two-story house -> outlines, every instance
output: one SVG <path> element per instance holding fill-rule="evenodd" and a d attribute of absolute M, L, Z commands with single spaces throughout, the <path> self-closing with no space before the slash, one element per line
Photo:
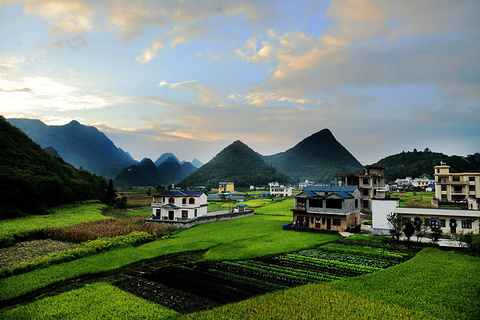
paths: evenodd
<path fill-rule="evenodd" d="M 158 195 L 153 195 L 152 207 L 154 219 L 167 220 L 183 220 L 200 217 L 207 214 L 207 195 L 202 191 L 180 191 L 176 190 L 174 191 L 166 191 Z"/>
<path fill-rule="evenodd" d="M 219 182 L 219 189 L 218 191 L 219 193 L 230 192 L 234 193 L 234 182 Z"/>
<path fill-rule="evenodd" d="M 385 167 L 377 164 L 366 165 L 363 174 L 335 174 L 335 185 L 340 186 L 356 186 L 360 190 L 361 198 L 361 209 L 362 213 L 370 214 L 372 213 L 371 206 L 371 199 L 376 197 L 378 191 L 383 195 L 385 191 Z"/>
<path fill-rule="evenodd" d="M 288 197 L 292 196 L 292 192 L 293 188 L 291 187 L 287 187 L 282 185 L 278 185 L 278 182 L 275 186 L 274 184 L 269 184 L 270 194 L 271 196 L 280 197 Z"/>
<path fill-rule="evenodd" d="M 360 210 L 360 201 L 361 197 L 359 189 L 355 186 L 310 186 L 303 189 L 303 191 L 295 196 L 295 208 L 292 209 L 293 215 L 293 220 L 296 226 L 318 229 L 342 231 L 353 225 L 358 225 L 361 223 Z"/>
<path fill-rule="evenodd" d="M 477 172 L 473 173 L 450 173 L 450 167 L 443 162 L 441 162 L 439 166 L 434 166 L 435 184 L 435 197 L 438 202 L 464 204 L 468 209 L 479 210 L 480 200 L 480 173 Z"/>

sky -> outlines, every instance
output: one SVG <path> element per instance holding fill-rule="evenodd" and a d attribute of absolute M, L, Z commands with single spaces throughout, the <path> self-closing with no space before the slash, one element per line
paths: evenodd
<path fill-rule="evenodd" d="M 96 127 L 137 160 L 148 157 L 155 161 L 162 153 L 172 152 L 181 160 L 191 161 L 196 158 L 205 163 L 237 139 L 265 156 L 285 151 L 307 137 L 325 128 L 364 165 L 374 163 L 387 156 L 405 151 L 430 149 L 436 152 L 466 156 L 480 150 L 480 0 L 418 0 L 271 1 L 249 0 L 236 1 L 184 0 L 157 1 L 95 0 L 18 1 L 0 0 L 0 114 L 7 118 L 39 119 L 50 125 L 63 125 L 73 120 Z"/>

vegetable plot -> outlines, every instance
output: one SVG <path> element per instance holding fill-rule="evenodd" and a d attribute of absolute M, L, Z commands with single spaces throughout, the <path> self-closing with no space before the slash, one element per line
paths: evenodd
<path fill-rule="evenodd" d="M 243 300 L 251 297 L 269 292 L 317 282 L 328 282 L 348 277 L 353 277 L 367 273 L 371 273 L 399 263 L 409 258 L 408 254 L 380 248 L 332 243 L 322 246 L 314 250 L 304 250 L 299 252 L 261 259 L 234 261 L 204 261 L 191 266 L 179 265 L 161 269 L 156 272 L 143 275 L 145 279 L 183 291 L 220 304 Z"/>

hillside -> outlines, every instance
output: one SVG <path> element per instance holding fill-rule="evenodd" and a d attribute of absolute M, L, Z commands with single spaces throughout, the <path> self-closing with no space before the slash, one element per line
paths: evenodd
<path fill-rule="evenodd" d="M 173 159 L 179 163 L 180 163 L 179 159 L 172 153 L 164 153 L 153 163 L 157 166 L 158 166 L 168 159 L 172 158 Z"/>
<path fill-rule="evenodd" d="M 8 119 L 7 121 L 27 134 L 33 140 L 43 148 L 53 147 L 64 160 L 77 168 L 81 167 L 89 172 L 104 176 L 108 178 L 113 178 L 119 171 L 128 166 L 136 163 L 129 154 L 114 145 L 112 141 L 96 128 L 91 126 L 85 126 L 76 121 L 72 121 L 66 125 L 60 126 L 48 126 L 39 120 L 25 119 Z"/>
<path fill-rule="evenodd" d="M 114 180 L 114 184 L 117 186 L 151 186 L 160 185 L 165 183 L 165 179 L 160 173 L 155 165 L 151 159 L 145 158 L 137 165 L 132 165 L 125 168 L 120 171 L 117 175 Z"/>
<path fill-rule="evenodd" d="M 318 182 L 329 182 L 334 179 L 334 175 L 340 173 L 351 173 L 362 169 L 360 162 L 344 147 L 336 140 L 329 129 L 324 129 L 306 138 L 293 147 L 284 152 L 268 156 L 264 156 L 264 160 L 289 176 L 292 181 L 302 181 L 306 179 Z"/>
<path fill-rule="evenodd" d="M 174 158 L 170 157 L 157 166 L 158 170 L 163 176 L 165 180 L 164 184 L 176 183 L 180 181 L 198 169 L 189 162 L 184 162 L 181 164 Z"/>
<path fill-rule="evenodd" d="M 284 183 L 288 182 L 288 177 L 279 171 L 274 167 L 269 165 L 254 151 L 242 142 L 237 140 L 217 154 L 212 160 L 202 166 L 196 171 L 179 183 L 185 187 L 205 186 L 209 189 L 218 187 L 219 181 L 233 181 L 237 187 L 247 187 L 251 185 L 265 185 L 273 181 Z"/>
<path fill-rule="evenodd" d="M 0 116 L 0 157 L 1 161 L 0 168 L 0 219 L 16 217 L 26 214 L 43 214 L 48 213 L 48 208 L 54 206 L 80 200 L 104 198 L 107 186 L 105 179 L 82 170 L 78 170 L 66 163 L 60 158 L 55 156 L 44 150 L 19 129 L 13 126 Z"/>
<path fill-rule="evenodd" d="M 398 178 L 404 178 L 408 176 L 413 178 L 426 176 L 432 178 L 433 176 L 433 167 L 439 165 L 441 161 L 447 163 L 447 165 L 451 166 L 451 172 L 480 172 L 480 161 L 477 161 L 475 155 L 469 155 L 465 160 L 463 157 L 454 155 L 450 156 L 440 153 L 432 152 L 428 148 L 423 151 L 417 151 L 415 148 L 413 152 L 402 152 L 398 154 L 392 155 L 378 161 L 377 163 L 386 167 L 385 173 L 387 182 L 396 180 Z"/>

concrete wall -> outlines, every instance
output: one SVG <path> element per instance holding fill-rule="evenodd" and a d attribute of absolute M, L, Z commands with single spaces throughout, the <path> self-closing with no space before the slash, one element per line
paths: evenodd
<path fill-rule="evenodd" d="M 390 231 L 391 227 L 387 220 L 387 214 L 393 213 L 398 205 L 398 200 L 381 199 L 372 199 L 371 204 L 372 202 L 372 231 L 373 235 L 390 235 Z"/>
<path fill-rule="evenodd" d="M 145 222 L 165 223 L 173 225 L 180 229 L 187 229 L 199 224 L 212 222 L 229 220 L 234 219 L 246 217 L 254 215 L 254 210 L 246 210 L 242 212 L 227 213 L 217 214 L 210 214 L 202 216 L 197 218 L 180 221 L 172 221 L 168 220 L 156 219 L 152 216 L 146 217 Z"/>

